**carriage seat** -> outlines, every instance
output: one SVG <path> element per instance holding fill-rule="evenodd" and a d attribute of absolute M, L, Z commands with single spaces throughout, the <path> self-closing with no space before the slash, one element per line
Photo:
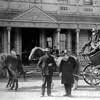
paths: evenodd
<path fill-rule="evenodd" d="M 94 54 L 89 56 L 91 63 L 96 66 L 96 65 L 100 65 L 100 51 L 99 51 Z"/>

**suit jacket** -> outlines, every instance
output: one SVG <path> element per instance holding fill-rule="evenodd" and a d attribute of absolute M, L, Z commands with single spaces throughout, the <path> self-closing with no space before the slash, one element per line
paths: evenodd
<path fill-rule="evenodd" d="M 42 75 L 53 75 L 53 73 L 56 69 L 57 66 L 56 65 L 54 58 L 50 55 L 46 55 L 42 56 L 39 60 L 38 65 L 42 72 Z"/>
<path fill-rule="evenodd" d="M 76 64 L 76 62 L 74 58 L 72 57 L 67 58 L 69 59 L 63 58 L 62 60 L 59 67 L 59 72 L 63 73 L 62 74 L 62 81 L 61 79 L 62 84 L 66 84 L 64 83 L 68 84 L 72 84 L 74 81 L 74 76 L 73 75 Z"/>

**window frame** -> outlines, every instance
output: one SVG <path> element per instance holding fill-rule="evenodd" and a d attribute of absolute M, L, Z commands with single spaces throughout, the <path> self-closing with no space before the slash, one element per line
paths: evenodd
<path fill-rule="evenodd" d="M 84 0 L 84 5 L 93 5 L 93 0 Z"/>

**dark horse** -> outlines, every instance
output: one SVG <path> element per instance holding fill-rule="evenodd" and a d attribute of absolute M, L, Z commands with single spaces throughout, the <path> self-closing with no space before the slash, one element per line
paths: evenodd
<path fill-rule="evenodd" d="M 39 60 L 39 58 L 45 54 L 44 49 L 40 47 L 36 47 L 32 49 L 30 55 L 29 56 L 29 60 Z M 78 76 L 80 73 L 80 64 L 78 59 L 77 56 L 73 55 L 69 55 L 71 56 L 75 59 L 76 63 L 76 67 L 75 68 L 73 76 L 74 75 L 75 82 L 74 89 L 76 89 L 78 84 L 78 80 L 79 80 Z M 60 61 L 61 61 L 63 57 L 58 57 L 57 59 L 55 58 L 56 63 L 58 66 L 59 68 Z"/>
<path fill-rule="evenodd" d="M 8 73 L 9 77 L 7 85 L 7 88 L 9 85 L 12 90 L 14 87 L 16 91 L 18 88 L 18 79 L 19 75 L 23 74 L 25 80 L 25 73 L 22 66 L 22 62 L 20 58 L 17 56 L 15 57 L 11 55 L 2 55 L 3 63 L 3 69 L 6 69 Z"/>

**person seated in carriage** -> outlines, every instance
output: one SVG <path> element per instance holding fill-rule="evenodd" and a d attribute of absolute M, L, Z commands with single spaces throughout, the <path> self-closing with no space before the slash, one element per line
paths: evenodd
<path fill-rule="evenodd" d="M 83 54 L 84 55 L 89 55 L 89 56 L 94 54 L 100 50 L 100 40 L 99 35 L 96 29 L 93 28 L 92 31 L 92 36 L 91 36 L 89 41 L 87 43 L 86 42 L 82 48 L 81 52 L 84 53 L 84 52 L 87 46 L 88 48 L 89 46 L 89 53 Z"/>

